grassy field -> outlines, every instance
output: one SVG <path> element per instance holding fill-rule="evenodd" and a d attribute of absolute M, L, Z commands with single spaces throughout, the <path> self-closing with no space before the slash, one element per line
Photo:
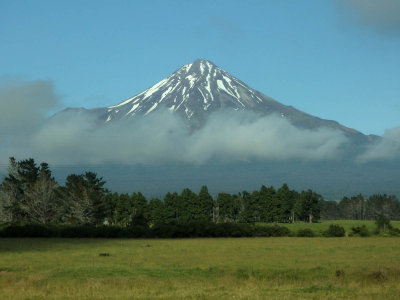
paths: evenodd
<path fill-rule="evenodd" d="M 212 299 L 398 299 L 400 292 L 400 239 L 372 237 L 366 238 L 245 238 L 154 240 L 122 239 L 0 239 L 0 299 Z M 100 253 L 109 253 L 108 257 L 99 256 Z"/>

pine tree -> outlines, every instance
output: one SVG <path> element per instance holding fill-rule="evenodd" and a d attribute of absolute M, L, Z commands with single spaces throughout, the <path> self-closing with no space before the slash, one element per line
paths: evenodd
<path fill-rule="evenodd" d="M 12 156 L 9 160 L 10 164 L 8 171 L 8 176 L 5 177 L 1 185 L 0 202 L 2 214 L 3 218 L 8 221 L 47 222 L 53 219 L 57 205 L 56 200 L 56 194 L 57 184 L 52 177 L 47 163 L 42 163 L 38 167 L 33 158 L 22 160 L 17 162 Z"/>
<path fill-rule="evenodd" d="M 197 218 L 198 220 L 208 222 L 212 222 L 214 219 L 214 202 L 212 196 L 209 194 L 207 186 L 202 186 L 198 196 L 199 208 L 199 214 Z"/>
<path fill-rule="evenodd" d="M 320 217 L 320 205 L 322 197 L 309 189 L 306 191 L 302 191 L 295 205 L 295 209 L 297 217 L 301 220 L 306 221 L 310 223 L 319 219 Z"/>
<path fill-rule="evenodd" d="M 200 207 L 197 194 L 190 190 L 191 189 L 185 188 L 181 193 L 180 198 L 180 202 L 181 214 L 180 221 L 186 222 L 197 221 L 201 215 L 201 207 Z"/>
<path fill-rule="evenodd" d="M 236 195 L 231 195 L 227 193 L 219 193 L 217 198 L 218 214 L 218 220 L 221 222 L 237 222 L 239 219 L 240 215 L 241 205 L 239 197 Z"/>
<path fill-rule="evenodd" d="M 30 187 L 25 193 L 25 200 L 21 206 L 21 208 L 24 212 L 29 222 L 47 223 L 56 221 L 60 206 L 59 199 L 57 192 L 58 184 L 51 176 L 51 172 L 46 163 L 41 163 L 39 170 L 39 175 L 35 182 Z"/>
<path fill-rule="evenodd" d="M 66 178 L 66 190 L 68 201 L 70 205 L 70 214 L 71 221 L 84 224 L 102 224 L 106 216 L 105 214 L 106 210 L 105 207 L 107 194 L 109 193 L 104 187 L 105 182 L 102 178 L 98 178 L 96 173 L 86 172 L 80 175 L 72 174 Z"/>
<path fill-rule="evenodd" d="M 122 226 L 126 226 L 132 222 L 133 212 L 133 203 L 131 197 L 127 194 L 119 194 L 121 195 L 116 194 L 116 195 L 112 197 L 116 200 L 115 208 L 113 216 L 114 214 L 114 219 L 116 223 Z"/>
<path fill-rule="evenodd" d="M 149 201 L 148 207 L 149 213 L 149 220 L 151 224 L 161 224 L 165 223 L 164 210 L 164 204 L 160 199 L 154 198 Z"/>
<path fill-rule="evenodd" d="M 170 224 L 176 222 L 180 219 L 181 215 L 180 203 L 180 198 L 179 196 L 176 192 L 172 194 L 168 192 L 165 196 L 164 199 L 164 221 L 166 224 Z"/>
<path fill-rule="evenodd" d="M 149 219 L 148 204 L 146 199 L 143 195 L 143 194 L 139 192 L 137 193 L 133 193 L 131 197 L 131 200 L 133 205 L 132 224 L 137 225 L 143 225 L 147 224 Z"/>

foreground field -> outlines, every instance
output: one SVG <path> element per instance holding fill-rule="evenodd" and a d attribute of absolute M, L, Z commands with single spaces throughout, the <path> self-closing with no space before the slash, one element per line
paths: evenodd
<path fill-rule="evenodd" d="M 400 292 L 400 244 L 398 238 L 258 238 L 159 240 L 67 239 L 0 239 L 0 299 L 154 299 L 293 299 L 306 298 L 397 299 Z M 109 253 L 109 256 L 99 256 L 100 253 Z"/>

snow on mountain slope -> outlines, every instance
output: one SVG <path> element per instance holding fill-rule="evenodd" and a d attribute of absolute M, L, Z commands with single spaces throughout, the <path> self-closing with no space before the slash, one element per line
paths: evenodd
<path fill-rule="evenodd" d="M 205 60 L 196 60 L 195 62 L 185 65 L 174 73 L 143 92 L 119 104 L 107 108 L 106 122 L 116 119 L 131 117 L 138 115 L 146 115 L 163 107 L 181 115 L 188 120 L 202 120 L 211 112 L 221 108 L 231 108 L 235 110 L 246 110 L 244 109 L 256 110 L 262 107 L 261 103 L 266 102 L 276 102 L 265 96 L 261 95 L 236 78 L 219 68 L 209 61 Z"/>
<path fill-rule="evenodd" d="M 251 88 L 241 81 L 207 60 L 198 59 L 192 63 L 184 65 L 174 73 L 143 92 L 118 104 L 105 108 L 106 113 L 102 115 L 104 122 L 111 122 L 115 120 L 131 118 L 139 115 L 145 116 L 163 108 L 167 108 L 173 113 L 182 116 L 190 127 L 195 128 L 201 127 L 207 120 L 208 116 L 213 112 L 222 109 L 230 109 L 238 111 L 250 111 L 261 115 L 276 114 L 288 120 L 294 125 L 302 128 L 313 129 L 324 127 L 338 129 L 351 136 L 366 137 L 354 129 L 345 127 L 334 121 L 321 119 L 302 112 L 290 106 L 286 106 Z"/>

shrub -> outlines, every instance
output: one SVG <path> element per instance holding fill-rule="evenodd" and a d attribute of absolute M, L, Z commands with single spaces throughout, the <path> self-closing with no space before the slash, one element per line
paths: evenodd
<path fill-rule="evenodd" d="M 400 237 L 400 229 L 396 228 L 391 228 L 387 231 L 384 231 L 379 234 L 379 236 L 384 237 Z"/>
<path fill-rule="evenodd" d="M 269 226 L 255 225 L 253 231 L 253 236 L 268 237 L 273 237 L 290 236 L 291 234 L 290 230 L 286 227 L 281 226 L 277 225 Z"/>
<path fill-rule="evenodd" d="M 0 231 L 0 237 L 53 237 L 57 236 L 57 229 L 53 226 L 38 224 L 26 224 L 20 225 L 16 224 L 12 224 L 4 228 Z"/>
<path fill-rule="evenodd" d="M 377 227 L 376 229 L 377 233 L 385 232 L 392 229 L 392 227 L 390 223 L 390 219 L 384 216 L 384 215 L 380 215 L 376 218 L 375 223 Z"/>
<path fill-rule="evenodd" d="M 370 232 L 369 231 L 366 227 L 365 225 L 354 227 L 351 228 L 351 232 L 350 232 L 349 236 L 355 236 L 366 237 L 370 236 Z"/>
<path fill-rule="evenodd" d="M 400 235 L 400 229 L 396 228 L 391 228 L 389 231 L 390 235 L 393 236 L 399 237 Z"/>
<path fill-rule="evenodd" d="M 128 227 L 127 227 L 125 231 L 125 237 L 140 238 L 146 238 L 150 236 L 149 229 L 147 225 L 133 225 Z"/>
<path fill-rule="evenodd" d="M 334 224 L 331 224 L 327 230 L 323 232 L 323 235 L 327 237 L 341 237 L 345 236 L 345 230 L 342 226 Z"/>
<path fill-rule="evenodd" d="M 309 228 L 305 228 L 303 229 L 299 229 L 296 234 L 297 237 L 314 237 L 315 235 L 314 231 Z"/>

